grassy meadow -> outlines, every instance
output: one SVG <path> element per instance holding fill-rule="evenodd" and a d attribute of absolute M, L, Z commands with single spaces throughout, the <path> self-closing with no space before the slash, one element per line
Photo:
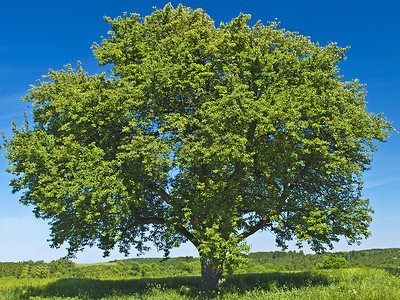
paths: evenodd
<path fill-rule="evenodd" d="M 333 269 L 325 269 L 323 263 L 313 256 L 305 261 L 312 260 L 318 262 L 308 270 L 272 270 L 262 269 L 262 262 L 258 265 L 260 272 L 246 272 L 246 268 L 241 269 L 241 273 L 230 276 L 225 276 L 223 287 L 217 290 L 205 291 L 200 288 L 200 275 L 190 269 L 191 264 L 197 264 L 196 259 L 172 260 L 167 267 L 144 258 L 141 270 L 137 260 L 131 260 L 91 265 L 79 265 L 75 266 L 71 263 L 64 264 L 64 273 L 60 272 L 61 263 L 47 264 L 39 263 L 37 269 L 41 268 L 42 274 L 35 270 L 35 263 L 20 264 L 14 275 L 0 276 L 0 299 L 214 299 L 328 299 L 391 299 L 400 299 L 400 270 L 397 265 L 397 256 L 392 257 L 394 267 L 374 267 L 360 266 L 354 267 L 355 263 L 343 268 Z M 157 266 L 163 273 L 147 273 L 142 271 L 151 269 Z M 256 266 L 254 262 L 249 261 L 247 271 L 254 271 Z M 382 264 L 384 260 L 378 257 L 376 261 Z M 48 266 L 48 274 L 43 271 L 44 266 Z M 110 269 L 117 275 L 112 278 Z M 296 261 L 296 255 L 292 256 L 292 261 Z M 126 277 L 120 272 L 123 268 Z M 361 255 L 360 259 L 365 259 L 365 255 Z M 129 269 L 138 271 L 129 273 Z M 276 255 L 280 260 L 282 255 Z M 272 267 L 267 262 L 267 268 Z M 282 268 L 277 264 L 277 269 Z M 31 273 L 27 272 L 27 267 Z"/>
<path fill-rule="evenodd" d="M 200 277 L 196 276 L 157 278 L 123 279 L 113 280 L 103 280 L 71 278 L 31 278 L 27 279 L 5 278 L 0 279 L 0 299 L 208 299 L 212 298 L 221 299 L 368 299 L 387 300 L 400 299 L 400 277 L 391 271 L 380 269 L 356 268 L 311 271 L 305 272 L 281 272 L 250 274 L 240 274 L 227 277 L 223 289 L 212 291 L 204 291 L 199 288 Z"/>

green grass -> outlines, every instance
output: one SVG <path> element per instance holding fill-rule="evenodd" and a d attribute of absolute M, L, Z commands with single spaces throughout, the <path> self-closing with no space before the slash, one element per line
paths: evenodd
<path fill-rule="evenodd" d="M 0 299 L 122 299 L 246 299 L 252 300 L 259 299 L 347 299 L 373 299 L 386 300 L 400 299 L 400 277 L 398 273 L 389 270 L 361 268 L 352 268 L 350 269 L 326 270 L 303 272 L 281 272 L 254 274 L 241 274 L 227 277 L 223 289 L 212 291 L 203 291 L 200 287 L 200 277 L 195 276 L 181 277 L 131 279 L 119 280 L 73 279 L 26 279 L 0 278 Z"/>

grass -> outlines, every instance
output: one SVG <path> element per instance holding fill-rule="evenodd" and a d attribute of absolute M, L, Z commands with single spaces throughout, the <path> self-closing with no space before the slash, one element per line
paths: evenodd
<path fill-rule="evenodd" d="M 352 269 L 326 270 L 303 272 L 280 272 L 256 274 L 241 274 L 227 277 L 223 289 L 211 291 L 203 291 L 200 287 L 200 278 L 196 276 L 159 278 L 150 278 L 115 280 L 75 279 L 70 278 L 58 279 L 26 279 L 4 278 L 0 279 L 0 299 L 114 299 L 242 299 L 246 300 L 265 299 L 355 299 L 372 299 L 387 300 L 400 299 L 400 278 L 399 274 L 390 270 L 359 268 L 350 268 Z"/>

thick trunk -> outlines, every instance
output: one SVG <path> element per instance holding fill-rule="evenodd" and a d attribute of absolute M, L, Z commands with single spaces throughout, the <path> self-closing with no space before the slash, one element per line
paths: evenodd
<path fill-rule="evenodd" d="M 222 271 L 218 271 L 215 269 L 210 268 L 204 261 L 201 261 L 201 272 L 202 278 L 201 283 L 203 288 L 206 289 L 212 289 L 219 288 L 222 284 Z"/>

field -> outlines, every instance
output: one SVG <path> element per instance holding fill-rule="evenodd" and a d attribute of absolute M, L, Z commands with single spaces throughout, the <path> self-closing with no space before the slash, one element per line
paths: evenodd
<path fill-rule="evenodd" d="M 222 299 L 370 299 L 400 299 L 400 277 L 391 271 L 365 268 L 351 268 L 347 269 L 311 271 L 307 272 L 280 272 L 253 274 L 241 274 L 233 276 L 227 278 L 223 288 L 215 291 L 202 291 L 199 286 L 200 278 L 196 276 L 157 278 L 124 279 L 116 280 L 104 280 L 67 278 L 49 279 L 26 279 L 4 278 L 0 279 L 0 299 L 207 299 L 211 298 Z"/>
<path fill-rule="evenodd" d="M 0 299 L 214 299 L 330 299 L 400 299 L 400 271 L 398 259 L 399 249 L 385 249 L 380 252 L 376 249 L 365 252 L 343 253 L 342 257 L 347 257 L 350 262 L 348 267 L 336 269 L 324 269 L 324 262 L 328 256 L 320 256 L 316 255 L 306 256 L 299 253 L 261 253 L 253 255 L 251 260 L 236 275 L 226 276 L 223 287 L 217 290 L 205 291 L 201 289 L 196 257 L 176 258 L 165 262 L 155 259 L 136 259 L 99 264 L 85 265 L 76 265 L 69 261 L 57 261 L 47 264 L 42 262 L 8 263 L 0 263 Z M 274 265 L 279 271 L 270 269 Z M 300 265 L 298 260 L 303 260 L 304 264 Z M 366 259 L 371 255 L 371 263 Z M 391 261 L 392 267 L 387 266 Z M 299 270 L 293 270 L 294 266 Z"/>

